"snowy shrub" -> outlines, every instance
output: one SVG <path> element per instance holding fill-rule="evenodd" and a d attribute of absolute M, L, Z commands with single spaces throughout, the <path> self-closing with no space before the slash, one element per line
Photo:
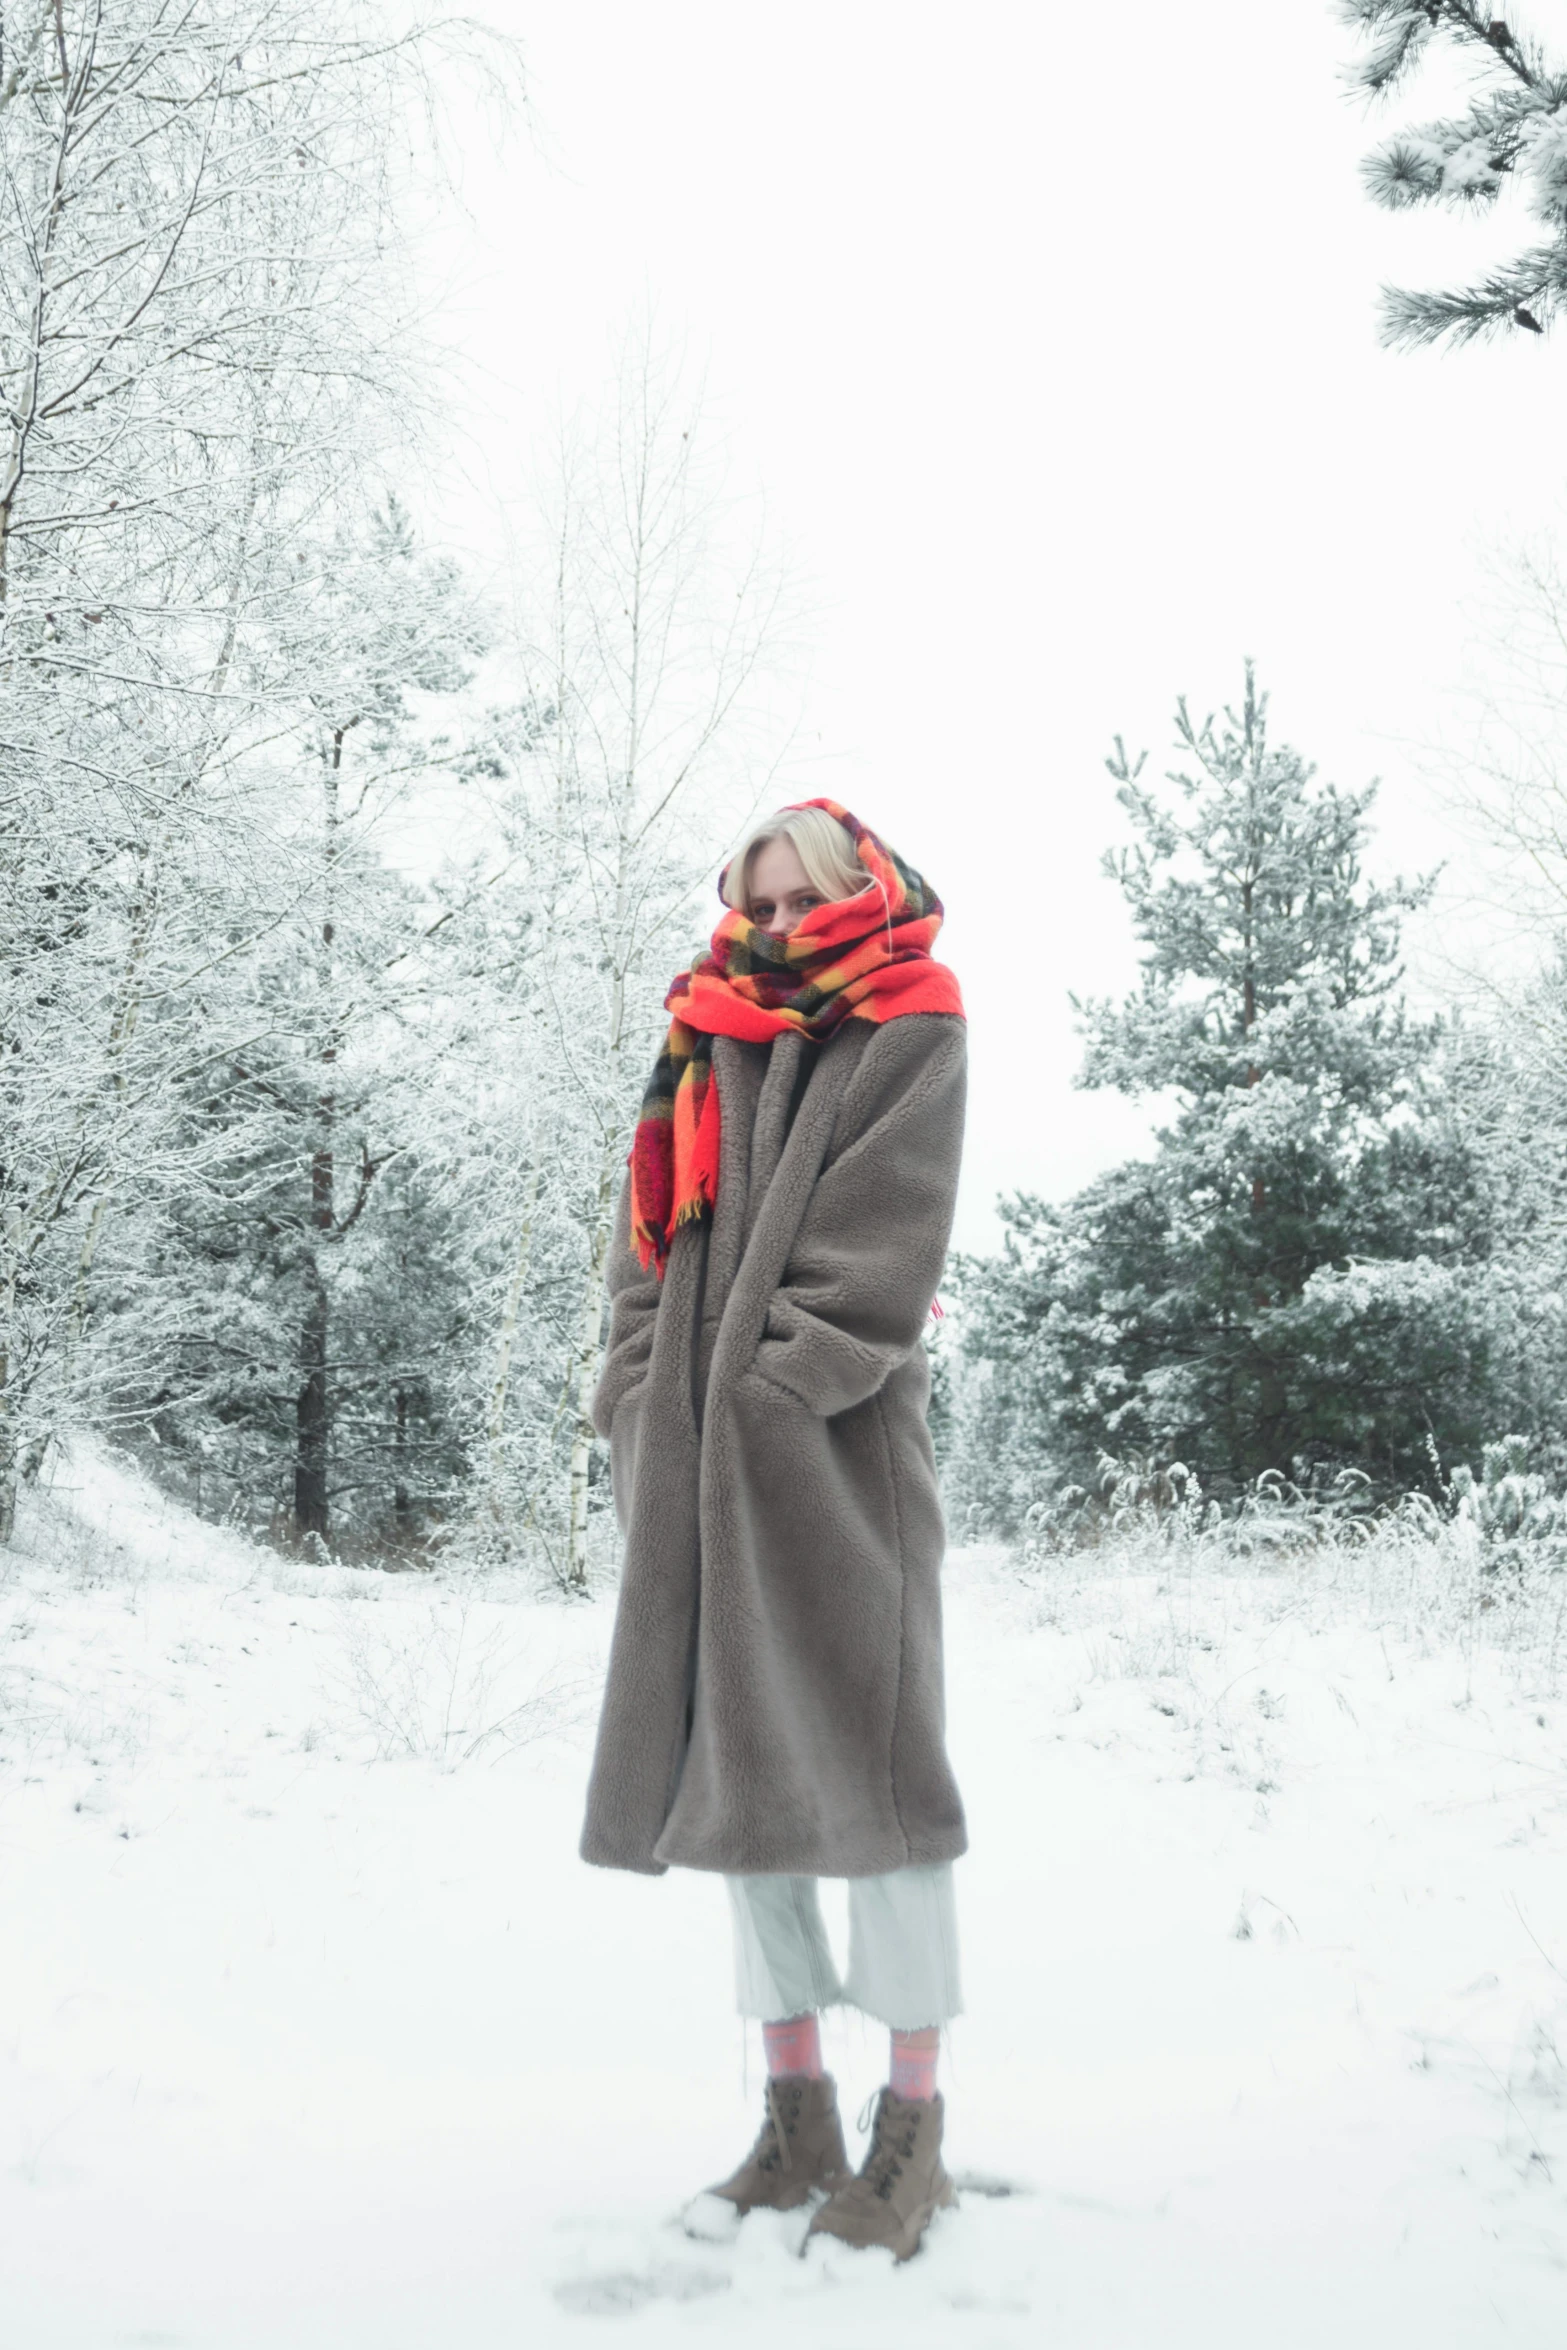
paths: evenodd
<path fill-rule="evenodd" d="M 1156 1543 L 1170 1543 L 1189 1537 L 1201 1527 L 1213 1506 L 1204 1496 L 1199 1482 L 1182 1462 L 1161 1463 L 1155 1456 L 1100 1456 L 1098 1485 L 1090 1489 L 1069 1481 L 1029 1505 L 1023 1514 L 1020 1556 L 1027 1563 L 1057 1552 L 1093 1547 L 1131 1535 Z"/>
<path fill-rule="evenodd" d="M 1567 1566 L 1567 1496 L 1552 1490 L 1542 1474 L 1529 1468 L 1530 1445 L 1526 1438 L 1514 1434 L 1484 1446 L 1479 1476 L 1463 1464 L 1453 1471 L 1450 1486 L 1454 1516 L 1473 1530 L 1482 1548 L 1482 1570 L 1490 1575 L 1506 1570 L 1514 1576 L 1543 1568 L 1556 1572 Z"/>
<path fill-rule="evenodd" d="M 1187 1464 L 1149 1456 L 1104 1454 L 1094 1490 L 1067 1483 L 1031 1505 L 1024 1515 L 1017 1556 L 1026 1565 L 1054 1554 L 1128 1543 L 1168 1550 L 1191 1545 L 1235 1559 L 1266 1559 L 1364 1539 L 1379 1512 L 1375 1490 L 1365 1473 L 1351 1469 L 1319 1474 L 1303 1468 L 1298 1482 L 1267 1470 L 1239 1493 L 1222 1498 L 1206 1493 Z"/>
<path fill-rule="evenodd" d="M 507 1611 L 479 1603 L 468 1591 L 416 1609 L 399 1604 L 340 1604 L 336 1615 L 340 1660 L 329 1676 L 334 1692 L 373 1739 L 377 1759 L 425 1759 L 446 1769 L 524 1745 L 576 1721 L 596 1691 L 596 1681 L 526 1680 Z"/>

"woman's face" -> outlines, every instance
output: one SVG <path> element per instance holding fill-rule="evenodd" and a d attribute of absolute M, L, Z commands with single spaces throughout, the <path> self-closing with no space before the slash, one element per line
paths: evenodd
<path fill-rule="evenodd" d="M 748 917 L 756 927 L 781 938 L 792 934 L 806 914 L 824 902 L 809 880 L 794 845 L 785 835 L 765 841 L 752 860 L 748 892 Z"/>

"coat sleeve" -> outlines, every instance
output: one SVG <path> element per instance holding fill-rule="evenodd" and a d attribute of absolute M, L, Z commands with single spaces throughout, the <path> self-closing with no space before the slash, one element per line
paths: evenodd
<path fill-rule="evenodd" d="M 630 1242 L 630 1169 L 622 1180 L 605 1278 L 610 1310 L 610 1332 L 603 1365 L 593 1400 L 591 1416 L 599 1436 L 608 1437 L 616 1405 L 648 1370 L 661 1285 L 653 1269 L 644 1270 Z"/>
<path fill-rule="evenodd" d="M 828 1160 L 815 1182 L 780 1284 L 768 1311 L 754 1368 L 822 1416 L 845 1411 L 874 1394 L 919 1341 L 944 1265 L 954 1208 L 961 1152 L 966 1078 L 966 1037 L 962 1021 L 940 1015 L 913 1015 L 890 1022 L 874 1033 L 844 1099 Z"/>

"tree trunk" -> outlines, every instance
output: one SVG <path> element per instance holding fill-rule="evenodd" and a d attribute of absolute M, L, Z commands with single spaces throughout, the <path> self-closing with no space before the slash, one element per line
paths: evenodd
<path fill-rule="evenodd" d="M 65 169 L 77 124 L 79 92 L 72 94 L 62 55 L 62 114 L 56 140 L 48 207 L 33 263 L 28 350 L 21 383 L 9 404 L 11 435 L 0 485 L 0 606 L 8 601 L 11 572 L 11 541 L 17 499 L 26 471 L 29 439 L 37 423 L 43 389 L 41 379 L 51 273 L 58 229 L 65 201 Z"/>
<path fill-rule="evenodd" d="M 1257 1020 L 1255 974 L 1250 960 L 1252 932 L 1253 886 L 1249 878 L 1243 886 L 1243 901 L 1248 959 L 1243 979 L 1243 1031 L 1248 1041 Z M 1254 1174 L 1251 1185 L 1251 1208 L 1253 1215 L 1260 1216 L 1266 1207 L 1266 1187 L 1260 1174 Z M 1247 1087 L 1253 1089 L 1260 1081 L 1261 1071 L 1255 1063 L 1249 1063 L 1247 1074 Z M 1265 1303 L 1265 1297 L 1259 1296 L 1257 1303 Z"/>
<path fill-rule="evenodd" d="M 7 1363 L 4 1355 L 0 1353 L 0 1549 L 10 1544 L 14 1531 L 17 1491 L 17 1453 L 14 1431 L 9 1414 L 7 1392 Z"/>
<path fill-rule="evenodd" d="M 566 1581 L 572 1589 L 587 1589 L 587 1535 L 589 1468 L 595 1433 L 591 1417 L 591 1404 L 599 1373 L 602 1339 L 604 1281 L 612 1223 L 613 1160 L 605 1157 L 599 1180 L 589 1268 L 584 1292 L 574 1381 L 575 1419 L 569 1475 L 569 1522 Z"/>
<path fill-rule="evenodd" d="M 329 1495 L 328 1480 L 332 1411 L 329 1371 L 330 1303 L 323 1258 L 324 1247 L 334 1228 L 335 1159 L 332 1145 L 335 1096 L 324 1092 L 318 1100 L 318 1144 L 310 1162 L 312 1238 L 305 1267 L 305 1301 L 300 1330 L 299 1365 L 301 1380 L 296 1409 L 296 1446 L 293 1517 L 298 1534 L 326 1537 L 329 1530 Z M 329 1045 L 321 1056 L 326 1063 L 335 1059 L 335 1048 Z"/>
<path fill-rule="evenodd" d="M 492 1518 L 499 1515 L 501 1455 L 511 1368 L 533 1242 L 540 1175 L 536 1160 L 529 1173 L 524 1212 L 499 1332 L 487 1417 L 487 1458 L 485 1508 Z"/>
<path fill-rule="evenodd" d="M 330 1378 L 330 1305 L 323 1251 L 335 1232 L 335 1095 L 331 1076 L 337 1057 L 336 1028 L 329 1028 L 320 1052 L 323 1080 L 316 1106 L 316 1145 L 310 1161 L 310 1242 L 306 1258 L 304 1307 L 299 1340 L 300 1387 L 296 1407 L 294 1522 L 297 1535 L 326 1538 L 329 1531 L 329 1469 L 333 1408 Z M 346 730 L 340 727 L 333 734 L 324 777 L 325 863 L 329 909 L 322 922 L 318 966 L 323 998 L 330 1012 L 335 924 L 330 910 L 338 810 L 338 785 Z"/>
<path fill-rule="evenodd" d="M 299 1350 L 300 1387 L 297 1398 L 293 1512 L 295 1529 L 300 1536 L 316 1535 L 324 1540 L 329 1530 L 328 1464 L 330 1445 L 330 1395 L 328 1374 L 329 1304 L 320 1256 L 312 1251 L 307 1264 L 305 1306 L 301 1322 Z M 321 1153 L 312 1164 L 313 1187 L 319 1182 L 324 1161 L 326 1180 L 330 1184 L 330 1153 Z"/>
<path fill-rule="evenodd" d="M 395 1396 L 394 1455 L 394 1516 L 399 1537 L 406 1536 L 411 1518 L 411 1499 L 407 1478 L 407 1442 L 408 1400 L 406 1391 L 400 1386 Z"/>
<path fill-rule="evenodd" d="M 18 1400 L 12 1373 L 13 1361 L 9 1334 L 13 1331 L 19 1281 L 19 1252 L 14 1234 L 0 1234 L 0 1245 L 4 1245 L 4 1284 L 0 1291 L 0 1547 L 9 1543 L 13 1536 L 20 1465 L 20 1445 L 17 1422 Z"/>

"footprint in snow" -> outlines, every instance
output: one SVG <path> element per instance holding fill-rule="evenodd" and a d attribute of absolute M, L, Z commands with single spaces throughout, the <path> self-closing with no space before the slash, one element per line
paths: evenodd
<path fill-rule="evenodd" d="M 714 2271 L 667 2266 L 643 2272 L 621 2271 L 587 2276 L 566 2281 L 555 2288 L 555 2300 L 571 2314 L 594 2315 L 630 2313 L 654 2301 L 690 2302 L 729 2288 L 729 2277 Z"/>

